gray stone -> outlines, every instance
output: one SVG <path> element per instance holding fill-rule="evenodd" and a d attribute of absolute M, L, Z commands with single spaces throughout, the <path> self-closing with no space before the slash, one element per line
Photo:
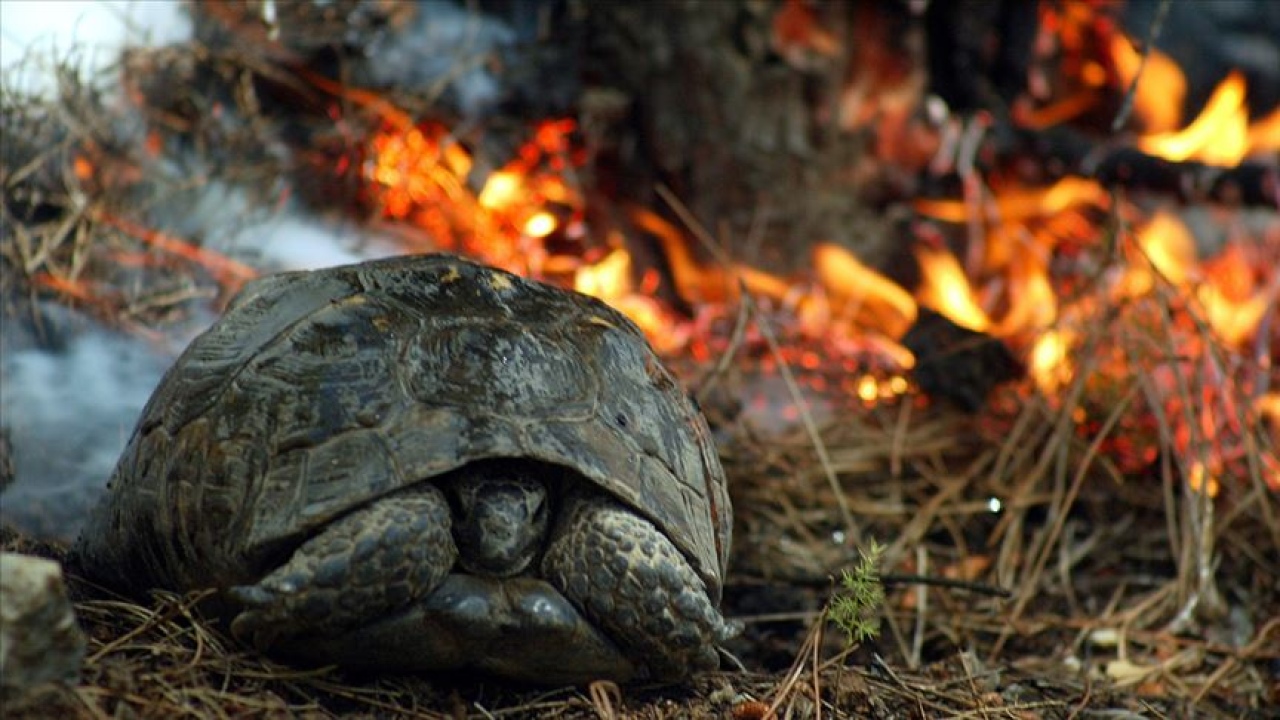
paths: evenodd
<path fill-rule="evenodd" d="M 66 589 L 60 565 L 48 559 L 15 553 L 0 553 L 0 702 L 15 701 L 37 687 L 50 682 L 73 682 L 77 679 L 86 648 L 86 639 L 76 620 Z"/>

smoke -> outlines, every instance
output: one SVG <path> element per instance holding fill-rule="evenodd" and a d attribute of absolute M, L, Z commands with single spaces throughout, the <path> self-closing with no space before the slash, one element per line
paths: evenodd
<path fill-rule="evenodd" d="M 437 87 L 445 93 L 441 100 L 458 108 L 464 116 L 477 117 L 492 111 L 502 98 L 503 89 L 487 65 L 491 58 L 516 42 L 515 34 L 505 24 L 450 2 L 421 3 L 412 17 L 412 26 L 396 33 L 390 33 L 376 39 L 365 52 L 372 60 L 361 69 L 368 75 L 361 80 L 380 87 L 416 88 L 426 92 Z"/>
<path fill-rule="evenodd" d="M 10 431 L 16 481 L 0 498 L 0 520 L 38 537 L 67 539 L 75 534 L 87 510 L 97 498 L 146 401 L 170 360 L 164 351 L 100 327 L 92 320 L 60 308 L 44 308 L 46 317 L 63 316 L 51 336 L 38 343 L 32 331 L 18 322 L 5 322 L 0 359 L 0 423 Z"/>
<path fill-rule="evenodd" d="M 105 327 L 93 319 L 52 303 L 39 308 L 43 329 L 38 331 L 29 323 L 7 319 L 0 331 L 0 426 L 10 431 L 16 480 L 0 497 L 0 522 L 11 524 L 32 537 L 71 540 L 100 494 L 147 400 L 163 374 L 187 343 L 216 319 L 213 307 L 191 306 L 189 322 L 166 329 L 168 336 L 160 343 Z M 394 241 L 350 224 L 332 223 L 293 211 L 265 218 L 250 227 L 231 227 L 235 216 L 204 211 L 210 206 L 233 207 L 237 192 L 211 183 L 206 201 L 194 204 L 186 228 L 207 238 L 207 244 L 265 272 L 314 269 L 396 254 Z"/>
<path fill-rule="evenodd" d="M 118 63 L 122 49 L 128 45 L 160 45 L 190 40 L 193 28 L 183 3 L 148 0 L 2 0 L 0 4 L 0 74 L 7 90 L 21 93 L 50 96 L 56 91 L 55 62 L 69 62 L 78 67 L 86 77 L 96 76 Z"/>

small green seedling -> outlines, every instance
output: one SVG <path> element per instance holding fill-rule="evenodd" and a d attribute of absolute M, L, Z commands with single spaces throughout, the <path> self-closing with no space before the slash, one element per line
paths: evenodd
<path fill-rule="evenodd" d="M 848 645 L 853 646 L 877 635 L 879 630 L 876 618 L 885 601 L 884 589 L 879 577 L 878 569 L 885 547 L 872 540 L 869 547 L 860 551 L 861 559 L 852 570 L 843 570 L 841 580 L 841 587 L 831 599 L 828 608 L 828 616 L 835 625 L 845 632 Z"/>

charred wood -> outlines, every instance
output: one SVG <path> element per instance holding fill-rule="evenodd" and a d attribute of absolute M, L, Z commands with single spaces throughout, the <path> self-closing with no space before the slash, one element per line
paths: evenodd
<path fill-rule="evenodd" d="M 916 322 L 901 341 L 916 356 L 916 364 L 912 371 L 914 379 L 925 393 L 932 397 L 948 400 L 962 410 L 972 413 L 982 408 L 991 389 L 997 384 L 1018 378 L 1026 371 L 1002 341 L 989 335 L 959 326 L 943 315 L 926 307 L 921 307 Z"/>
<path fill-rule="evenodd" d="M 1046 167 L 1055 168 L 1057 175 L 1075 175 L 1094 179 L 1105 185 L 1129 190 L 1170 194 L 1185 202 L 1206 201 L 1235 205 L 1280 208 L 1280 162 L 1247 161 L 1234 167 L 1215 166 L 1196 161 L 1175 162 L 1147 154 L 1131 146 L 1102 141 L 1070 127 L 1061 126 L 1042 130 L 1019 129 L 1005 135 L 1013 141 L 998 152 L 1006 159 L 1029 156 L 1040 158 Z"/>

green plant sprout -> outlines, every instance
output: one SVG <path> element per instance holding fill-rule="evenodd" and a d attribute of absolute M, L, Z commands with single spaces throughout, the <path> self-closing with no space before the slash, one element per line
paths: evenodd
<path fill-rule="evenodd" d="M 876 618 L 885 601 L 884 589 L 879 577 L 878 567 L 885 548 L 873 539 L 868 548 L 859 550 L 861 558 L 852 570 L 842 570 L 841 587 L 831 599 L 828 606 L 828 616 L 835 625 L 845 632 L 848 644 L 852 646 L 876 636 L 879 630 Z"/>

